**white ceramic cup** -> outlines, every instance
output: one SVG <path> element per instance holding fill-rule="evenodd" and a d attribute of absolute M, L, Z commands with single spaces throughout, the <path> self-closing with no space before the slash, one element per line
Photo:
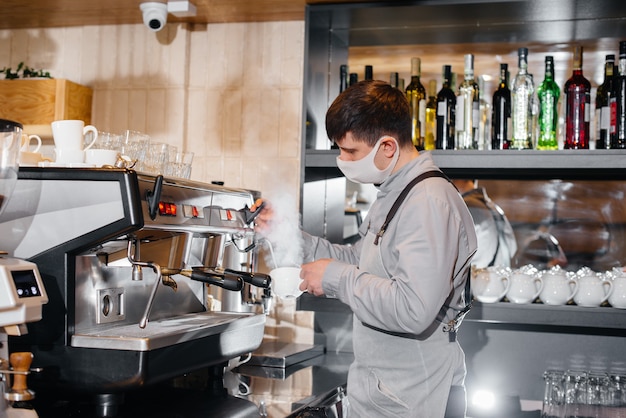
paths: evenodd
<path fill-rule="evenodd" d="M 299 286 L 302 281 L 300 277 L 300 267 L 279 267 L 269 272 L 271 279 L 271 287 L 273 294 L 274 294 L 282 298 L 295 298 L 299 296 L 303 293 L 299 288 Z"/>
<path fill-rule="evenodd" d="M 62 149 L 87 150 L 91 148 L 96 141 L 98 136 L 98 130 L 92 125 L 85 126 L 84 122 L 81 120 L 58 120 L 51 123 L 53 135 L 54 143 L 57 150 Z M 85 136 L 89 131 L 94 135 L 90 143 L 86 146 L 84 145 L 85 141 Z"/>
<path fill-rule="evenodd" d="M 506 295 L 510 302 L 520 304 L 525 304 L 532 303 L 539 295 L 543 288 L 543 282 L 541 278 L 522 272 L 513 272 L 508 279 L 510 281 Z"/>
<path fill-rule="evenodd" d="M 620 309 L 626 309 L 626 276 L 622 275 L 614 278 L 613 280 L 612 291 L 609 296 L 608 301 L 612 307 Z"/>
<path fill-rule="evenodd" d="M 613 283 L 609 280 L 597 277 L 593 274 L 589 274 L 578 279 L 578 290 L 574 296 L 574 301 L 578 306 L 589 307 L 598 307 L 610 298 L 613 288 Z"/>
<path fill-rule="evenodd" d="M 59 164 L 84 163 L 85 157 L 85 153 L 82 149 L 62 148 L 55 148 L 55 162 Z"/>
<path fill-rule="evenodd" d="M 476 300 L 483 303 L 495 303 L 501 300 L 505 295 L 508 289 L 509 282 L 507 279 L 507 275 L 502 269 L 486 268 L 477 271 L 472 275 L 471 290 Z"/>
<path fill-rule="evenodd" d="M 22 136 L 22 140 L 21 144 L 20 151 L 27 152 L 38 153 L 42 145 L 42 139 L 37 135 L 29 135 L 24 133 Z M 31 140 L 36 140 L 36 144 L 34 148 L 35 149 L 31 149 Z"/>
<path fill-rule="evenodd" d="M 88 164 L 92 164 L 97 167 L 101 167 L 107 165 L 115 165 L 118 155 L 118 151 L 114 150 L 104 149 L 89 149 L 85 151 L 85 162 Z"/>
<path fill-rule="evenodd" d="M 548 272 L 542 276 L 543 284 L 543 288 L 539 295 L 539 297 L 544 304 L 551 305 L 564 305 L 568 303 L 568 301 L 572 300 L 578 289 L 578 281 L 572 277 L 568 277 L 564 272 L 561 274 L 556 274 Z"/>

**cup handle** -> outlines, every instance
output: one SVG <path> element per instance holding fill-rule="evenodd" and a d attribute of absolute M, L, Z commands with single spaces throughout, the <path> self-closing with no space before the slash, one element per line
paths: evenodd
<path fill-rule="evenodd" d="M 30 147 L 30 142 L 33 138 L 36 140 L 37 144 L 35 148 L 32 152 L 37 153 L 40 149 L 42 145 L 42 139 L 37 135 L 31 134 L 33 135 L 29 135 L 28 139 L 29 137 L 28 147 Z"/>
<path fill-rule="evenodd" d="M 608 286 L 608 290 L 605 291 L 605 295 L 601 302 L 602 303 L 606 302 L 609 298 L 611 295 L 613 291 L 613 284 L 612 282 L 608 280 L 604 280 L 602 283 L 604 289 L 607 285 Z"/>
<path fill-rule="evenodd" d="M 533 301 L 538 297 L 543 289 L 544 284 L 542 279 L 538 277 L 534 279 L 534 280 L 536 291 L 536 292 L 533 296 Z M 538 286 L 537 288 L 537 284 L 538 282 Z"/>
<path fill-rule="evenodd" d="M 500 300 L 505 297 L 509 290 L 511 282 L 508 277 L 504 276 L 500 278 L 501 281 L 504 285 L 504 289 L 499 296 L 498 300 Z"/>
<path fill-rule="evenodd" d="M 572 300 L 576 294 L 578 289 L 578 281 L 574 279 L 570 279 L 568 282 L 568 283 L 570 286 L 571 292 L 568 298 L 568 301 Z"/>
<path fill-rule="evenodd" d="M 89 149 L 94 145 L 98 137 L 98 131 L 96 127 L 92 125 L 86 125 L 83 130 L 83 136 L 87 134 L 88 132 L 92 132 L 93 134 L 93 139 L 89 145 L 84 148 L 84 152 L 85 151 Z"/>

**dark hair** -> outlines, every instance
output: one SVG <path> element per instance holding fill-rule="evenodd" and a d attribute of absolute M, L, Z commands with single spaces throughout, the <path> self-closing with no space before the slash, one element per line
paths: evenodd
<path fill-rule="evenodd" d="M 373 146 L 380 137 L 387 135 L 396 138 L 400 147 L 404 147 L 412 143 L 411 134 L 411 118 L 408 101 L 405 94 L 400 90 L 383 81 L 377 80 L 366 80 L 357 83 L 344 90 L 334 101 L 326 113 L 326 128 L 328 137 L 334 142 L 342 139 L 349 132 L 357 139 L 365 142 Z"/>

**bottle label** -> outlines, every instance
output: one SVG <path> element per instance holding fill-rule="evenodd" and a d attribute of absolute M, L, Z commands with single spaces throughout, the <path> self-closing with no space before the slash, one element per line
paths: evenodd
<path fill-rule="evenodd" d="M 426 100 L 422 98 L 419 102 L 418 107 L 418 118 L 421 129 L 420 130 L 422 138 L 424 135 L 424 129 L 426 122 Z"/>
<path fill-rule="evenodd" d="M 617 130 L 616 128 L 617 124 L 617 101 L 616 97 L 611 97 L 609 101 L 609 109 L 608 113 L 609 123 L 609 133 L 613 135 L 616 134 Z"/>
<path fill-rule="evenodd" d="M 600 125 L 600 129 L 605 130 L 609 130 L 609 129 L 611 125 L 611 119 L 610 108 L 609 106 L 605 106 L 598 110 L 599 117 L 598 115 L 598 120 Z"/>
<path fill-rule="evenodd" d="M 464 106 L 465 97 L 462 95 L 458 95 L 456 105 L 456 113 L 455 130 L 458 132 L 464 131 L 465 123 L 465 116 L 464 112 L 465 104 Z"/>
<path fill-rule="evenodd" d="M 447 106 L 445 101 L 442 101 L 437 103 L 437 116 L 440 116 L 447 117 Z"/>

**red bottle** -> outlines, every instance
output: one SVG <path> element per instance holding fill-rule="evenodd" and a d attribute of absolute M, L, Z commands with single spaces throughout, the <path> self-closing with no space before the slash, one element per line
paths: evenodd
<path fill-rule="evenodd" d="M 582 65 L 582 46 L 576 46 L 574 51 L 573 70 L 573 74 L 565 84 L 564 90 L 566 98 L 565 123 L 565 134 L 564 149 L 589 149 L 590 129 L 591 94 L 590 96 L 591 87 L 590 82 L 583 76 Z"/>

